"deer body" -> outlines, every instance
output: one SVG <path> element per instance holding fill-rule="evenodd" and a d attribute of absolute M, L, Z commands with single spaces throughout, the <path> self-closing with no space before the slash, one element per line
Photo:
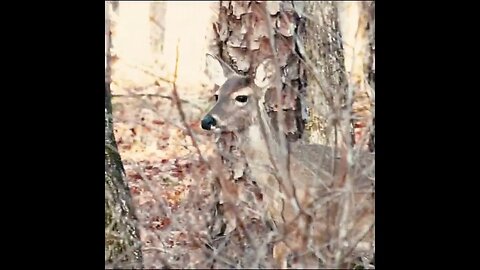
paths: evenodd
<path fill-rule="evenodd" d="M 274 246 L 273 256 L 277 262 L 277 267 L 286 268 L 288 254 L 294 253 L 310 262 L 307 266 L 318 267 L 318 260 L 314 253 L 308 251 L 308 242 L 307 231 L 311 230 L 315 231 L 317 240 L 321 241 L 325 240 L 328 234 L 324 225 L 318 224 L 313 229 L 309 226 L 315 223 L 316 217 L 324 208 L 318 210 L 315 206 L 315 200 L 327 196 L 338 173 L 333 173 L 332 168 L 336 168 L 338 172 L 342 172 L 342 160 L 345 164 L 347 160 L 335 158 L 331 147 L 319 145 L 306 145 L 298 144 L 291 147 L 292 151 L 288 153 L 287 148 L 281 145 L 278 134 L 271 124 L 263 106 L 266 88 L 274 83 L 273 68 L 268 60 L 261 63 L 257 69 L 254 78 L 239 75 L 222 61 L 212 55 L 206 55 L 210 70 L 209 75 L 220 88 L 217 93 L 217 103 L 203 119 L 201 124 L 203 129 L 221 132 L 227 131 L 236 133 L 239 140 L 239 147 L 245 155 L 252 179 L 254 179 L 262 192 L 269 217 L 285 237 Z M 369 186 L 371 182 L 368 177 L 364 177 L 354 182 L 359 186 Z M 367 152 L 367 159 L 371 160 L 375 157 Z M 357 225 L 360 230 L 366 226 Z"/>

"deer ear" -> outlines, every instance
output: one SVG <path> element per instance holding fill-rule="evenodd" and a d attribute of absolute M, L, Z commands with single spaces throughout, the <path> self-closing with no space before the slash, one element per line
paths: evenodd
<path fill-rule="evenodd" d="M 267 59 L 263 61 L 256 68 L 254 81 L 256 85 L 260 88 L 264 88 L 269 85 L 274 83 L 275 75 L 275 67 L 272 60 L 271 59 Z"/>
<path fill-rule="evenodd" d="M 219 86 L 223 85 L 229 76 L 233 73 L 235 73 L 235 71 L 231 68 L 223 61 L 217 57 L 213 55 L 207 53 L 206 55 L 207 73 L 208 77 L 217 85 Z"/>

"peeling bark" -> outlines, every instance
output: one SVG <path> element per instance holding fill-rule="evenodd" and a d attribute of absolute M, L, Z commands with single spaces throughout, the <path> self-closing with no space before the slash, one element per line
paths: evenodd
<path fill-rule="evenodd" d="M 285 121 L 285 135 L 291 142 L 298 141 L 302 136 L 304 130 L 305 114 L 301 111 L 305 108 L 302 101 L 306 96 L 306 83 L 305 72 L 298 57 L 295 40 L 295 36 L 303 35 L 303 20 L 296 11 L 293 1 L 267 1 L 258 3 L 257 1 L 220 1 L 218 21 L 213 25 L 216 32 L 218 51 L 218 55 L 240 73 L 245 75 L 250 73 L 265 59 L 276 55 L 281 73 L 281 93 L 282 98 L 281 103 L 277 98 L 275 89 L 269 90 L 273 94 L 268 94 L 265 101 L 265 105 L 274 127 L 277 128 L 277 116 L 279 108 L 283 108 Z M 220 148 L 235 157 L 229 164 L 235 179 L 241 177 L 246 167 L 243 158 L 243 154 L 237 151 L 235 137 L 231 134 L 223 136 L 219 142 Z M 271 29 L 273 30 L 274 44 L 275 51 L 272 51 L 269 38 Z M 270 17 L 271 25 L 269 25 L 260 5 L 265 5 L 266 15 Z"/>
<path fill-rule="evenodd" d="M 279 65 L 281 80 L 281 100 L 278 100 L 276 88 L 269 89 L 265 100 L 265 108 L 271 118 L 271 124 L 278 130 L 278 111 L 283 108 L 285 137 L 291 142 L 299 141 L 303 133 L 306 114 L 302 112 L 306 89 L 306 81 L 305 72 L 298 55 L 294 36 L 303 35 L 303 20 L 298 15 L 292 1 L 237 1 L 220 1 L 219 5 L 218 20 L 213 26 L 216 39 L 210 50 L 239 73 L 244 75 L 252 74 L 260 62 L 275 55 Z M 237 139 L 233 133 L 221 135 L 218 143 L 219 149 L 233 179 L 248 179 L 248 169 L 243 153 L 237 148 Z M 216 219 L 225 222 L 210 232 L 213 240 L 218 235 L 224 235 L 229 223 L 220 203 L 215 210 Z M 273 36 L 274 51 L 273 52 L 269 38 L 273 29 Z M 233 237 L 241 231 L 236 230 L 229 235 Z M 253 220 L 248 222 L 246 226 L 252 225 Z M 269 16 L 271 24 L 265 19 Z M 246 248 L 245 255 L 250 251 Z"/>

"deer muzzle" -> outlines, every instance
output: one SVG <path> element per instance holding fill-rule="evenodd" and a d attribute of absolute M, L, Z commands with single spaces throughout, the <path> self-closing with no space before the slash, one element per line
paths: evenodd
<path fill-rule="evenodd" d="M 211 130 L 213 126 L 214 128 L 216 125 L 216 120 L 209 114 L 208 114 L 202 119 L 201 124 L 202 129 L 207 130 Z"/>

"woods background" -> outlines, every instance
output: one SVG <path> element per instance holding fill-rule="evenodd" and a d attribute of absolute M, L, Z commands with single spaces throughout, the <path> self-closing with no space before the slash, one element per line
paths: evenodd
<path fill-rule="evenodd" d="M 212 136 L 201 130 L 199 122 L 204 113 L 213 105 L 215 86 L 206 76 L 205 56 L 208 52 L 219 56 L 242 74 L 249 74 L 265 57 L 276 56 L 282 76 L 282 89 L 285 101 L 282 108 L 285 113 L 286 137 L 291 141 L 302 141 L 334 146 L 344 143 L 350 146 L 353 154 L 356 149 L 374 149 L 375 83 L 375 2 L 296 1 L 126 2 L 105 3 L 105 68 L 106 72 L 105 129 L 105 268 L 224 268 L 228 267 L 247 268 L 268 267 L 271 232 L 255 212 L 259 193 L 244 174 L 245 166 L 241 153 L 235 150 L 235 138 L 225 136 L 215 143 Z M 226 162 L 240 202 L 237 213 L 243 222 L 224 214 L 222 207 L 222 191 L 213 179 L 211 166 L 204 157 L 217 153 L 217 148 L 230 151 L 237 158 Z M 366 248 L 363 254 L 349 254 L 353 239 L 346 246 L 333 237 L 329 248 L 342 251 L 341 259 L 327 252 L 319 255 L 324 267 L 373 267 L 374 245 Z M 266 109 L 274 121 L 280 106 L 274 94 L 266 99 Z M 261 10 L 267 10 L 268 18 L 261 14 Z"/>

